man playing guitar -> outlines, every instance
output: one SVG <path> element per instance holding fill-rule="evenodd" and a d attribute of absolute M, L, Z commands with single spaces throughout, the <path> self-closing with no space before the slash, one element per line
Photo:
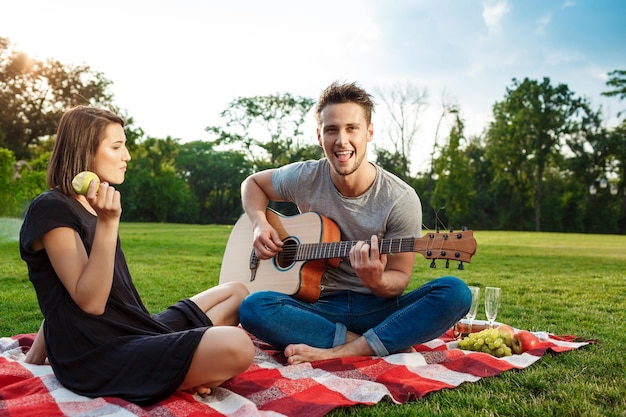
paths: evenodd
<path fill-rule="evenodd" d="M 255 291 L 244 300 L 240 308 L 240 320 L 244 329 L 277 348 L 283 349 L 290 365 L 316 360 L 361 355 L 385 356 L 393 353 L 410 351 L 414 345 L 433 339 L 444 333 L 466 314 L 471 303 L 470 291 L 462 280 L 449 276 L 435 279 L 406 294 L 416 257 L 414 251 L 381 253 L 379 244 L 382 240 L 421 235 L 421 203 L 414 189 L 397 177 L 368 161 L 367 146 L 374 136 L 372 117 L 374 104 L 370 95 L 354 83 L 335 83 L 323 90 L 316 108 L 317 137 L 326 157 L 316 161 L 299 162 L 253 174 L 242 183 L 243 206 L 251 225 L 254 255 L 261 261 L 273 258 L 286 249 L 281 234 L 268 219 L 268 201 L 292 201 L 301 212 L 316 212 L 338 224 L 342 240 L 357 241 L 349 250 L 349 255 L 322 272 L 320 298 L 311 302 L 277 291 Z"/>

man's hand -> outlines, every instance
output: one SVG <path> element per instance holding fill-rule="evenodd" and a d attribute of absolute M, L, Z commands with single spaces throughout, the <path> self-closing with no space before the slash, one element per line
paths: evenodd
<path fill-rule="evenodd" d="M 258 225 L 254 227 L 254 232 L 253 247 L 258 258 L 263 260 L 272 258 L 274 255 L 282 250 L 283 244 L 276 230 L 268 223 L 264 223 L 263 225 Z"/>
<path fill-rule="evenodd" d="M 351 250 L 349 255 L 351 264 L 364 286 L 376 293 L 377 289 L 385 286 L 383 276 L 387 263 L 387 254 L 380 254 L 377 235 L 371 236 L 371 246 L 363 241 L 359 241 Z"/>
<path fill-rule="evenodd" d="M 350 260 L 353 268 L 357 274 L 364 286 L 368 288 L 376 295 L 380 297 L 387 298 L 395 297 L 401 295 L 406 289 L 410 281 L 416 254 L 411 252 L 388 254 L 380 254 L 379 247 L 379 242 L 377 236 L 371 236 L 371 246 L 364 242 L 359 242 L 350 250 Z"/>

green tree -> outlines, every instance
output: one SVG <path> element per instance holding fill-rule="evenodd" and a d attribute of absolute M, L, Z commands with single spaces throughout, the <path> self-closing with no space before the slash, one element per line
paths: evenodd
<path fill-rule="evenodd" d="M 614 128 L 604 127 L 600 115 L 600 111 L 595 112 L 588 111 L 579 121 L 580 129 L 565 138 L 568 149 L 564 166 L 566 186 L 561 194 L 563 201 L 561 212 L 564 219 L 564 231 L 581 231 L 593 233 L 626 233 L 626 195 L 623 191 L 626 185 L 624 181 L 626 174 L 626 121 Z M 610 78 L 606 85 L 613 89 L 602 94 L 608 96 L 616 96 L 623 100 L 625 96 L 626 79 L 622 70 L 609 73 Z"/>
<path fill-rule="evenodd" d="M 46 155 L 36 160 L 29 162 L 22 160 L 16 161 L 13 152 L 4 148 L 0 148 L 0 217 L 22 217 L 26 209 L 33 198 L 46 189 L 45 173 L 48 156 Z M 46 162 L 42 161 L 45 156 Z"/>
<path fill-rule="evenodd" d="M 41 140 L 51 137 L 55 132 L 58 121 L 65 110 L 79 104 L 86 104 L 112 107 L 112 95 L 109 91 L 110 81 L 105 78 L 102 73 L 93 71 L 86 65 L 69 66 L 52 59 L 42 61 L 33 59 L 23 52 L 18 50 L 5 38 L 0 38 L 0 146 L 12 150 L 18 160 L 29 160 L 31 146 L 39 144 Z"/>
<path fill-rule="evenodd" d="M 626 119 L 620 125 L 610 132 L 610 139 L 614 153 L 614 166 L 617 176 L 614 184 L 616 195 L 619 202 L 618 221 L 618 232 L 622 234 L 626 234 Z"/>
<path fill-rule="evenodd" d="M 474 178 L 469 159 L 463 147 L 464 135 L 464 123 L 457 111 L 455 123 L 450 132 L 447 145 L 442 148 L 440 155 L 434 162 L 434 166 L 437 180 L 432 199 L 433 207 L 445 207 L 446 217 L 453 222 L 457 222 L 456 227 L 460 227 L 459 221 L 470 218 L 470 209 L 472 202 L 476 195 L 473 178 Z M 453 224 L 443 224 L 447 228 L 452 228 Z"/>
<path fill-rule="evenodd" d="M 232 151 L 216 151 L 211 143 L 196 141 L 183 144 L 177 157 L 176 164 L 178 173 L 186 182 L 199 203 L 199 214 L 198 223 L 234 224 L 242 212 L 240 189 L 241 182 L 252 172 L 252 164 L 246 160 L 242 152 Z"/>
<path fill-rule="evenodd" d="M 561 148 L 567 137 L 580 129 L 580 119 L 585 117 L 589 110 L 586 100 L 575 97 L 566 84 L 560 84 L 555 87 L 551 85 L 549 78 L 545 77 L 541 82 L 526 78 L 521 82 L 513 78 L 513 86 L 507 89 L 505 100 L 494 105 L 494 121 L 490 124 L 486 137 L 487 157 L 492 161 L 495 172 L 494 179 L 503 185 L 510 187 L 510 201 L 517 210 L 518 228 L 525 229 L 525 215 L 527 210 L 534 210 L 534 230 L 541 231 L 541 214 L 543 195 L 544 176 L 547 169 L 560 166 L 562 158 Z"/>
<path fill-rule="evenodd" d="M 15 170 L 14 168 L 16 163 L 14 153 L 8 149 L 0 148 L 0 217 L 5 217 L 9 216 L 13 205 L 13 186 Z"/>
<path fill-rule="evenodd" d="M 586 116 L 580 119 L 580 130 L 571 133 L 566 139 L 567 149 L 567 155 L 562 165 L 562 171 L 567 185 L 561 194 L 562 198 L 562 212 L 567 221 L 564 225 L 565 230 L 592 232 L 601 232 L 602 227 L 601 223 L 608 224 L 605 222 L 612 217 L 607 210 L 606 204 L 602 204 L 590 193 L 590 189 L 596 186 L 601 179 L 606 179 L 607 172 L 612 171 L 613 162 L 613 152 L 609 132 L 603 127 L 599 112 L 593 113 L 589 112 Z"/>
<path fill-rule="evenodd" d="M 621 100 L 626 99 L 626 70 L 615 70 L 608 73 L 609 77 L 608 81 L 606 83 L 611 89 L 607 91 L 601 94 L 608 97 L 617 97 Z"/>
<path fill-rule="evenodd" d="M 234 145 L 236 149 L 243 149 L 249 159 L 254 165 L 256 169 L 261 169 L 278 166 L 296 160 L 304 155 L 308 155 L 314 150 L 308 145 L 304 144 L 302 128 L 307 115 L 315 103 L 313 99 L 305 97 L 293 96 L 287 93 L 273 95 L 235 98 L 220 115 L 224 121 L 222 126 L 210 126 L 205 129 L 218 137 L 213 141 L 217 145 Z"/>
<path fill-rule="evenodd" d="M 620 197 L 621 201 L 621 207 L 618 221 L 620 233 L 626 233 L 626 119 L 623 119 L 621 124 L 609 132 L 609 136 L 610 146 L 613 152 L 614 160 L 610 162 L 610 166 L 613 168 L 616 178 L 613 184 L 616 191 L 616 195 Z M 611 97 L 618 97 L 620 101 L 626 99 L 626 70 L 614 70 L 608 74 L 609 78 L 606 84 L 611 89 L 601 94 Z M 624 112 L 620 112 L 617 116 L 621 116 Z"/>
<path fill-rule="evenodd" d="M 119 188 L 122 193 L 123 215 L 125 219 L 130 221 L 191 223 L 197 221 L 197 205 L 184 179 L 177 175 L 175 162 L 179 151 L 178 141 L 170 137 L 163 139 L 149 137 L 133 146 L 132 159 L 129 163 L 129 174 Z"/>
<path fill-rule="evenodd" d="M 375 153 L 375 160 L 377 165 L 390 172 L 402 179 L 406 181 L 408 178 L 404 171 L 404 167 L 406 166 L 405 156 L 399 152 L 392 152 L 384 148 L 380 147 L 375 147 L 374 151 Z"/>
<path fill-rule="evenodd" d="M 494 171 L 490 160 L 486 158 L 486 152 L 483 142 L 483 136 L 476 136 L 471 137 L 465 151 L 472 174 L 475 192 L 475 196 L 471 202 L 471 206 L 469 212 L 469 218 L 462 218 L 463 224 L 473 229 L 500 229 L 504 223 L 502 217 L 502 213 L 506 206 L 506 200 L 502 196 L 506 194 L 503 191 L 493 179 Z"/>

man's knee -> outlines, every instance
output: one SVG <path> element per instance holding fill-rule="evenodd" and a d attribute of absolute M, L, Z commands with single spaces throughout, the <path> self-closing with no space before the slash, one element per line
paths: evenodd
<path fill-rule="evenodd" d="M 260 292 L 256 292 L 249 295 L 241 302 L 239 309 L 239 315 L 241 324 L 245 328 L 247 324 L 258 322 L 266 313 L 268 307 L 276 303 L 276 298 L 271 291 L 261 291 Z"/>

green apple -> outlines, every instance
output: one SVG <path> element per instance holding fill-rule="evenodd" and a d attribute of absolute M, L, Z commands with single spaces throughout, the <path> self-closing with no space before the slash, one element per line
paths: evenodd
<path fill-rule="evenodd" d="M 99 177 L 95 173 L 88 171 L 83 171 L 78 174 L 73 178 L 72 182 L 72 186 L 74 190 L 77 194 L 86 195 L 88 190 L 89 185 L 92 181 L 96 181 L 96 190 L 97 192 L 100 184 Z"/>

